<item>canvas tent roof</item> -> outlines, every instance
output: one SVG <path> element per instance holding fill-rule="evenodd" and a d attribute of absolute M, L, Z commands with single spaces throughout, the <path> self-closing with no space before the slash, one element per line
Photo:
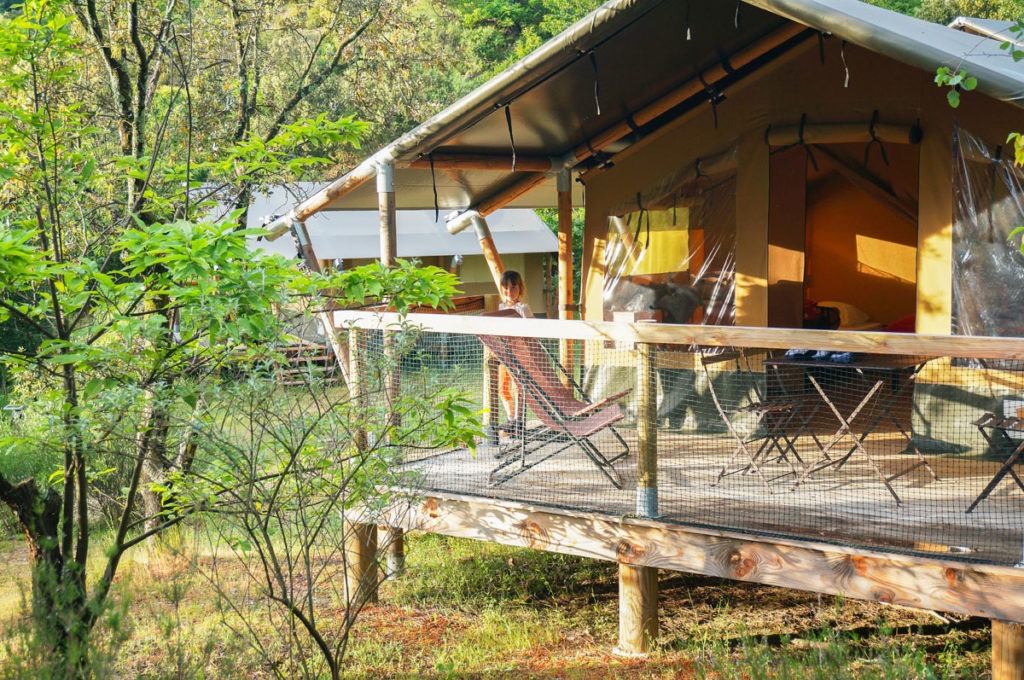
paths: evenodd
<path fill-rule="evenodd" d="M 994 40 L 905 16 L 854 0 L 757 0 L 691 3 L 672 0 L 611 0 L 511 67 L 421 125 L 393 141 L 346 174 L 297 206 L 274 226 L 284 228 L 293 219 L 303 219 L 320 210 L 376 209 L 378 199 L 373 178 L 380 163 L 393 163 L 396 202 L 399 209 L 432 209 L 436 206 L 443 212 L 490 205 L 520 207 L 553 207 L 556 203 L 554 172 L 567 167 L 584 168 L 607 161 L 607 156 L 696 106 L 707 105 L 710 95 L 723 90 L 810 38 L 835 37 L 934 73 L 937 66 L 962 67 L 979 79 L 979 90 L 993 97 L 1020 105 L 1024 102 L 1024 63 L 1014 63 Z M 582 188 L 576 184 L 574 203 L 580 204 Z"/>
<path fill-rule="evenodd" d="M 1021 44 L 1020 36 L 1014 33 L 1013 29 L 1017 23 L 1003 20 L 986 19 L 967 17 L 958 17 L 948 25 L 958 30 L 998 40 L 1011 42 L 1017 45 Z"/>
<path fill-rule="evenodd" d="M 308 218 L 306 225 L 317 257 L 324 259 L 374 259 L 380 256 L 379 213 L 374 210 L 321 212 Z M 446 230 L 443 215 L 436 221 L 434 210 L 403 210 L 397 212 L 397 256 L 406 258 L 482 254 L 478 239 L 471 230 L 452 236 Z M 549 227 L 531 209 L 502 209 L 488 217 L 488 224 L 497 247 L 504 253 L 557 253 L 557 239 Z M 309 195 L 319 188 L 309 184 L 277 188 L 255 197 L 250 208 L 248 226 L 259 227 L 262 216 L 282 213 L 297 200 L 297 196 Z M 296 257 L 295 247 L 290 238 L 282 238 L 274 241 L 261 240 L 257 246 L 290 257 Z"/>

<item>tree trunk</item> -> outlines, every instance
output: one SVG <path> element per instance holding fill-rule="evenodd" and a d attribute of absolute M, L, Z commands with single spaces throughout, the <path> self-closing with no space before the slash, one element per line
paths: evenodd
<path fill-rule="evenodd" d="M 56 616 L 63 574 L 64 562 L 58 532 L 62 503 L 61 495 L 49 487 L 41 492 L 34 479 L 27 479 L 13 486 L 0 474 L 0 500 L 15 513 L 24 531 L 28 545 L 32 572 L 32 604 L 35 629 L 40 636 L 40 641 L 58 652 L 66 647 L 67 640 L 61 617 Z"/>

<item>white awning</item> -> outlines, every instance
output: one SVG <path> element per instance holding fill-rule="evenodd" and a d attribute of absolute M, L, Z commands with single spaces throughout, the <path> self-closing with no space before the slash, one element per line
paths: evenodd
<path fill-rule="evenodd" d="M 374 210 L 322 211 L 310 217 L 305 223 L 315 252 L 319 259 L 375 259 L 380 257 L 380 238 L 379 213 Z M 397 215 L 397 256 L 404 258 L 463 255 L 481 255 L 482 251 L 474 231 L 467 230 L 455 235 L 448 234 L 443 212 L 436 219 L 434 210 L 398 210 Z M 557 237 L 532 209 L 502 209 L 491 214 L 486 219 L 497 249 L 503 254 L 524 253 L 553 253 L 558 251 Z M 277 187 L 268 193 L 255 196 L 249 212 L 248 227 L 258 227 L 268 215 L 281 214 L 297 201 L 297 194 L 315 191 L 316 187 Z M 255 245 L 291 258 L 296 256 L 295 244 L 287 236 L 273 241 L 262 240 Z"/>

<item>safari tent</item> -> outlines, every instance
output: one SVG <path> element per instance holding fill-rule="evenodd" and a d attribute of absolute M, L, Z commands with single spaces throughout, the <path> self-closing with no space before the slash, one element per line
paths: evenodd
<path fill-rule="evenodd" d="M 495 296 L 495 289 L 479 242 L 468 232 L 453 236 L 447 233 L 444 219 L 432 210 L 401 210 L 396 215 L 396 256 L 452 271 L 459 276 L 461 293 L 466 296 Z M 496 247 L 502 255 L 505 267 L 519 271 L 535 285 L 528 288 L 530 306 L 540 315 L 553 315 L 552 270 L 558 248 L 557 238 L 535 211 L 524 208 L 508 208 L 497 211 L 489 217 L 489 224 Z M 311 245 L 318 259 L 333 266 L 352 267 L 376 260 L 380 257 L 379 216 L 375 210 L 321 211 L 305 221 Z M 308 182 L 274 187 L 255 196 L 248 213 L 248 227 L 261 227 L 267 217 L 285 212 L 297 201 L 316 192 L 322 186 Z M 289 257 L 296 257 L 297 251 L 293 238 L 271 240 L 261 239 L 253 246 Z"/>
<path fill-rule="evenodd" d="M 311 216 L 330 211 L 378 210 L 383 253 L 394 252 L 394 213 L 409 209 L 439 211 L 452 234 L 471 229 L 497 276 L 503 265 L 486 220 L 506 206 L 559 208 L 559 322 L 470 317 L 421 319 L 425 331 L 475 334 L 487 348 L 474 361 L 513 368 L 547 440 L 512 429 L 521 446 L 501 451 L 498 403 L 486 393 L 498 460 L 451 451 L 409 461 L 426 482 L 417 528 L 614 560 L 620 564 L 620 648 L 642 652 L 657 629 L 657 569 L 677 569 L 993 618 L 994 677 L 1018 677 L 998 659 L 1024 646 L 1023 486 L 1013 470 L 1024 439 L 1022 257 L 1011 235 L 1023 221 L 1020 181 L 1007 133 L 1023 129 L 1024 67 L 1001 48 L 1003 27 L 966 21 L 959 28 L 933 25 L 853 0 L 612 0 L 439 114 L 386 146 L 269 225 L 274 233 L 303 233 Z M 516 338 L 548 339 L 565 384 L 580 382 L 575 416 L 561 412 L 558 382 L 536 374 L 542 361 L 518 346 Z M 964 71 L 979 83 L 953 107 L 934 78 L 939 67 Z M 389 319 L 339 311 L 333 319 L 339 328 L 388 328 Z M 582 262 L 571 262 L 571 208 L 586 211 Z M 587 443 L 614 430 L 628 453 L 595 456 Z M 582 436 L 578 466 L 564 447 L 542 462 L 533 451 Z M 497 476 L 506 456 L 525 471 L 515 477 Z M 583 276 L 579 301 L 568 284 L 575 266 Z M 687 412 L 673 424 L 668 403 Z M 685 292 L 692 304 L 664 300 Z"/>

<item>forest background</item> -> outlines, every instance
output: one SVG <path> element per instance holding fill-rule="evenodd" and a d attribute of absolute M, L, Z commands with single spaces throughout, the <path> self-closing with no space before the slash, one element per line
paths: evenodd
<path fill-rule="evenodd" d="M 25 597 L 24 638 L 4 637 L 4 671 L 71 677 L 94 674 L 102 666 L 103 644 L 114 650 L 124 640 L 111 590 L 126 552 L 199 517 L 216 518 L 217 540 L 245 560 L 260 556 L 247 578 L 276 608 L 283 633 L 277 645 L 254 646 L 286 672 L 339 675 L 358 607 L 348 609 L 332 635 L 324 630 L 315 586 L 343 583 L 331 569 L 348 536 L 336 513 L 373 497 L 374 485 L 387 485 L 388 447 L 406 441 L 471 441 L 476 423 L 461 396 L 434 385 L 430 394 L 408 394 L 392 406 L 405 417 L 384 422 L 353 395 L 319 389 L 300 401 L 276 393 L 255 367 L 281 359 L 260 351 L 284 331 L 276 311 L 303 299 L 308 310 L 327 294 L 344 304 L 442 305 L 457 285 L 445 272 L 408 266 L 317 275 L 280 260 L 252 260 L 237 225 L 254 190 L 273 183 L 334 179 L 382 144 L 424 121 L 600 4 L 592 0 L 371 0 L 292 2 L 261 0 L 192 1 L 3 0 L 0 41 L 0 406 L 31 404 L 30 415 L 17 422 L 5 411 L 0 426 L 0 530 L 24 534 L 32 567 Z M 876 3 L 941 23 L 960 15 L 996 18 L 1024 17 L 1024 0 L 899 0 Z M 229 219 L 214 224 L 204 221 L 211 202 L 236 208 Z M 224 381 L 224 366 L 245 363 L 244 380 Z M 246 447 L 238 446 L 238 416 L 248 418 Z M 285 540 L 298 551 L 278 561 L 274 549 Z M 437 405 L 426 420 L 416 415 L 427 397 Z M 325 454 L 327 442 L 346 451 L 340 461 Z"/>

